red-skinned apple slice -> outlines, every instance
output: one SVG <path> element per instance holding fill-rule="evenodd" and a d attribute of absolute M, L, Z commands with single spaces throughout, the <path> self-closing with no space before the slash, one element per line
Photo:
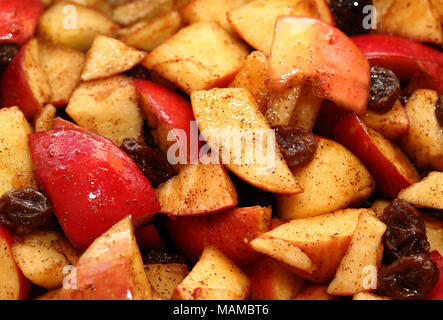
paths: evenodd
<path fill-rule="evenodd" d="M 351 113 L 341 118 L 334 127 L 334 135 L 335 139 L 346 147 L 351 151 L 363 162 L 370 172 L 376 182 L 376 188 L 381 195 L 390 198 L 395 198 L 401 190 L 419 181 L 419 177 L 417 172 L 406 156 L 402 153 L 400 149 L 386 139 L 380 134 L 369 128 L 354 114 Z"/>
<path fill-rule="evenodd" d="M 430 47 L 409 39 L 401 37 L 388 35 L 378 35 L 373 34 L 369 35 L 362 35 L 351 38 L 364 54 L 371 64 L 384 67 L 393 71 L 404 81 L 408 80 L 418 72 L 423 71 L 431 76 L 434 80 L 440 92 L 443 92 L 443 53 L 440 52 Z"/>
<path fill-rule="evenodd" d="M 40 17 L 44 9 L 43 3 L 39 0 L 2 0 L 0 3 L 0 42 L 3 43 L 12 42 L 21 45 L 30 39 L 33 35 Z"/>
<path fill-rule="evenodd" d="M 149 224 L 138 228 L 135 232 L 136 237 L 138 245 L 141 250 L 164 249 L 165 249 L 165 245 L 159 234 L 157 230 L 153 224 Z"/>
<path fill-rule="evenodd" d="M 37 133 L 29 136 L 29 143 L 36 170 L 36 175 L 51 202 L 54 211 L 62 227 L 70 241 L 80 250 L 84 250 L 99 236 L 117 222 L 127 215 L 132 214 L 135 227 L 149 220 L 160 208 L 155 192 L 150 183 L 135 164 L 132 159 L 110 141 L 104 138 L 97 138 L 93 135 L 81 130 L 60 128 Z"/>
<path fill-rule="evenodd" d="M 435 262 L 436 262 L 439 268 L 440 272 L 440 277 L 438 281 L 432 290 L 427 297 L 426 300 L 443 300 L 443 258 L 439 253 L 438 251 L 432 251 L 430 255 L 431 259 Z"/>
<path fill-rule="evenodd" d="M 27 118 L 30 119 L 40 111 L 45 103 L 50 102 L 52 95 L 52 90 L 46 75 L 39 63 L 39 54 L 38 43 L 36 39 L 33 39 L 23 46 L 13 59 L 6 69 L 1 81 L 1 104 L 3 107 L 18 106 Z"/>
<path fill-rule="evenodd" d="M 341 31 L 319 20 L 306 17 L 293 17 L 283 16 L 278 19 L 276 24 L 273 44 L 269 61 L 269 76 L 268 87 L 277 90 L 282 90 L 291 86 L 307 82 L 312 85 L 314 93 L 319 97 L 334 101 L 340 106 L 360 114 L 365 112 L 369 95 L 370 77 L 370 70 L 368 61 L 354 43 Z"/>
<path fill-rule="evenodd" d="M 14 260 L 12 250 L 13 242 L 10 234 L 4 227 L 0 226 L 0 300 L 16 300 L 25 299 L 29 292 L 30 286 L 30 282 L 26 279 L 21 271 L 17 266 Z"/>
<path fill-rule="evenodd" d="M 257 234 L 268 231 L 272 214 L 270 208 L 255 207 L 238 208 L 210 215 L 198 217 L 180 217 L 176 218 L 172 217 L 166 220 L 166 226 L 169 234 L 179 251 L 192 261 L 198 260 L 205 247 L 211 245 L 217 248 L 230 259 L 240 266 L 246 266 L 258 258 L 261 255 L 248 246 L 248 241 L 252 240 Z"/>

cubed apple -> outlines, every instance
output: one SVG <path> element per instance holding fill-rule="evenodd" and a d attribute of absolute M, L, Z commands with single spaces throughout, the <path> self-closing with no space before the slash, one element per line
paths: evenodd
<path fill-rule="evenodd" d="M 399 193 L 398 198 L 406 201 L 419 208 L 425 208 L 437 210 L 443 210 L 443 172 L 431 172 L 427 177 L 420 181 L 403 190 Z"/>
<path fill-rule="evenodd" d="M 146 274 L 154 292 L 158 294 L 163 299 L 170 300 L 172 296 L 174 291 L 186 277 L 189 274 L 187 265 L 183 264 L 176 264 L 149 264 L 145 266 Z"/>

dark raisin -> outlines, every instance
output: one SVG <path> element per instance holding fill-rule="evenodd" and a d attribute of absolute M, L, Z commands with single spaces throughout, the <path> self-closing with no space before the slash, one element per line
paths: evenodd
<path fill-rule="evenodd" d="M 155 249 L 147 251 L 143 255 L 143 261 L 145 265 L 152 264 L 185 264 L 185 261 L 186 262 L 184 257 L 176 253 L 164 250 L 160 250 Z"/>
<path fill-rule="evenodd" d="M 400 82 L 395 73 L 390 70 L 381 67 L 373 66 L 371 69 L 371 82 L 370 95 L 368 105 L 369 109 L 379 113 L 384 113 L 391 110 L 396 101 L 400 98 L 401 93 L 401 89 Z"/>
<path fill-rule="evenodd" d="M 435 113 L 438 121 L 441 127 L 443 128 L 443 95 L 440 95 L 437 103 Z"/>
<path fill-rule="evenodd" d="M 369 33 L 370 28 L 365 28 L 364 24 L 364 20 L 368 15 L 368 13 L 363 13 L 365 7 L 373 4 L 371 0 L 330 0 L 330 7 L 336 22 L 338 28 L 346 34 L 350 36 Z"/>
<path fill-rule="evenodd" d="M 139 64 L 137 65 L 125 73 L 128 76 L 133 79 L 140 79 L 149 80 L 150 78 L 150 74 L 149 70 L 142 65 Z"/>
<path fill-rule="evenodd" d="M 265 191 L 258 189 L 244 181 L 232 174 L 230 174 L 233 182 L 238 193 L 238 207 L 246 207 L 257 206 L 266 207 L 272 205 L 273 201 L 273 195 Z"/>
<path fill-rule="evenodd" d="M 400 258 L 390 265 L 382 268 L 381 269 L 378 276 L 378 290 L 383 294 L 394 299 L 403 300 L 415 300 L 424 299 L 433 288 L 438 281 L 440 272 L 437 264 L 427 255 L 412 255 L 414 256 Z"/>
<path fill-rule="evenodd" d="M 7 191 L 0 199 L 0 224 L 14 231 L 19 234 L 23 234 L 28 233 L 42 226 L 46 226 L 50 223 L 52 215 L 51 207 L 48 198 L 40 192 L 31 188 L 20 188 Z"/>
<path fill-rule="evenodd" d="M 314 157 L 317 147 L 317 142 L 314 135 L 312 133 L 300 128 L 294 127 L 287 127 L 279 126 L 275 128 L 276 137 L 282 154 L 287 163 L 288 167 L 292 170 L 302 167 L 310 162 Z"/>
<path fill-rule="evenodd" d="M 3 72 L 15 56 L 19 50 L 21 48 L 17 45 L 12 43 L 3 43 L 5 44 L 0 44 L 0 72 Z"/>
<path fill-rule="evenodd" d="M 144 174 L 150 181 L 153 186 L 156 187 L 166 181 L 173 177 L 175 173 L 173 168 L 163 156 L 161 153 L 147 146 L 145 142 L 139 139 L 131 138 L 125 138 L 120 148 L 127 153 L 134 161 Z"/>
<path fill-rule="evenodd" d="M 422 214 L 417 209 L 407 202 L 403 200 L 396 199 L 387 207 L 385 209 L 381 220 L 387 225 L 387 229 L 384 235 L 383 240 L 386 261 L 392 262 L 400 258 L 418 254 L 424 254 L 429 253 L 430 246 L 427 239 L 426 230 Z"/>

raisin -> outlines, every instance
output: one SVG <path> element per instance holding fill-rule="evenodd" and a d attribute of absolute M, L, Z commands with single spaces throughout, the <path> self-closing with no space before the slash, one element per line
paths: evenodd
<path fill-rule="evenodd" d="M 21 48 L 17 45 L 12 43 L 6 43 L 4 44 L 0 44 L 0 72 L 3 72 L 15 56 L 19 50 Z"/>
<path fill-rule="evenodd" d="M 140 79 L 149 80 L 150 78 L 150 73 L 148 69 L 143 66 L 139 64 L 138 64 L 128 71 L 125 74 L 131 78 L 132 79 Z"/>
<path fill-rule="evenodd" d="M 438 121 L 441 127 L 443 128 L 443 95 L 440 95 L 437 103 L 435 113 Z"/>
<path fill-rule="evenodd" d="M 314 157 L 317 147 L 317 142 L 314 135 L 312 133 L 300 128 L 294 127 L 287 127 L 279 126 L 275 128 L 276 137 L 282 154 L 287 163 L 288 167 L 292 170 L 302 167 L 309 163 Z"/>
<path fill-rule="evenodd" d="M 180 255 L 176 253 L 164 250 L 160 250 L 154 249 L 148 251 L 143 254 L 143 261 L 145 265 L 152 264 L 185 264 L 185 258 Z"/>
<path fill-rule="evenodd" d="M 30 188 L 21 188 L 8 191 L 0 198 L 0 224 L 14 231 L 19 234 L 26 234 L 42 226 L 47 226 L 51 221 L 52 213 L 51 206 L 47 197 L 37 190 Z"/>
<path fill-rule="evenodd" d="M 413 300 L 424 299 L 433 288 L 438 281 L 440 272 L 437 264 L 427 255 L 412 255 L 414 256 L 400 258 L 390 265 L 382 268 L 381 269 L 378 276 L 378 289 L 381 293 L 394 299 L 405 300 Z"/>
<path fill-rule="evenodd" d="M 134 161 L 155 188 L 156 187 L 176 175 L 173 168 L 166 160 L 161 153 L 146 145 L 146 143 L 140 139 L 130 138 L 125 138 L 120 148 L 127 153 Z"/>
<path fill-rule="evenodd" d="M 364 20 L 368 13 L 363 13 L 365 7 L 373 4 L 371 0 L 330 0 L 330 7 L 336 22 L 338 28 L 346 34 L 350 36 L 369 33 L 370 28 L 365 28 L 364 24 Z"/>
<path fill-rule="evenodd" d="M 399 79 L 393 71 L 380 67 L 375 66 L 371 68 L 371 82 L 370 95 L 368 104 L 368 108 L 376 112 L 380 113 L 384 113 L 392 109 L 392 108 L 395 103 L 400 97 L 402 93 Z"/>
<path fill-rule="evenodd" d="M 385 251 L 385 257 L 388 262 L 392 262 L 400 258 L 418 254 L 424 254 L 429 253 L 430 245 L 427 238 L 425 225 L 422 214 L 417 209 L 407 202 L 403 200 L 396 199 L 387 207 L 385 209 L 381 220 L 387 225 L 387 229 L 384 235 L 383 240 Z"/>

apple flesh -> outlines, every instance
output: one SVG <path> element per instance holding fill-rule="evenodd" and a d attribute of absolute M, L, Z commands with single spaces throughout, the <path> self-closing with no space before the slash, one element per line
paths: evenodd
<path fill-rule="evenodd" d="M 351 113 L 341 118 L 334 127 L 334 138 L 356 155 L 366 166 L 374 179 L 376 183 L 376 190 L 383 196 L 391 199 L 396 197 L 401 190 L 408 187 L 414 183 L 418 182 L 419 178 L 417 171 L 400 149 L 377 132 L 369 128 L 359 119 L 357 115 Z"/>
<path fill-rule="evenodd" d="M 136 227 L 147 221 L 160 209 L 154 189 L 132 159 L 110 141 L 104 138 L 96 138 L 96 134 L 90 134 L 83 130 L 58 128 L 33 134 L 29 138 L 29 143 L 36 170 L 36 175 L 51 202 L 54 212 L 71 243 L 79 250 L 84 250 L 99 236 L 117 222 L 131 213 Z"/>
<path fill-rule="evenodd" d="M 307 82 L 312 85 L 313 91 L 318 97 L 331 100 L 341 107 L 361 114 L 365 113 L 369 96 L 370 76 L 370 69 L 368 61 L 355 44 L 343 33 L 339 30 L 319 20 L 306 17 L 278 17 L 275 28 L 274 40 L 269 61 L 268 87 L 280 91 L 291 86 Z"/>
<path fill-rule="evenodd" d="M 15 43 L 19 45 L 23 45 L 27 41 L 33 36 L 40 17 L 44 9 L 43 3 L 39 0 L 2 0 L 0 6 L 0 43 Z"/>
<path fill-rule="evenodd" d="M 215 247 L 219 250 L 227 257 L 242 267 L 248 265 L 261 255 L 249 246 L 248 242 L 254 238 L 257 234 L 265 232 L 269 230 L 271 215 L 271 208 L 255 207 L 239 208 L 232 209 L 224 212 L 198 217 L 180 217 L 176 218 L 172 217 L 166 220 L 166 227 L 171 238 L 177 249 L 191 261 L 197 261 L 205 247 L 210 245 Z"/>

